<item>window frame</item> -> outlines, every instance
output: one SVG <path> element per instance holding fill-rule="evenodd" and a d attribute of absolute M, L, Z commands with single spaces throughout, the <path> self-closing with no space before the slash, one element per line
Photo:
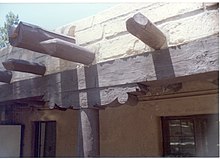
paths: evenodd
<path fill-rule="evenodd" d="M 198 123 L 200 123 L 204 121 L 206 122 L 209 120 L 213 120 L 211 119 L 218 120 L 219 122 L 218 115 L 219 114 L 201 114 L 203 115 L 198 115 L 180 116 L 167 116 L 161 117 L 163 142 L 163 156 L 166 157 L 174 157 L 176 156 L 172 156 L 170 145 L 170 138 L 171 136 L 169 130 L 170 129 L 169 125 L 169 121 L 174 120 L 192 120 L 193 124 L 194 133 L 195 151 L 195 156 L 190 156 L 191 157 L 202 156 L 206 156 L 208 153 L 204 145 L 206 144 L 204 142 L 206 135 L 203 133 L 207 130 L 203 130 L 201 127 L 200 128 Z M 207 152 L 204 152 L 202 151 L 206 150 Z M 202 152 L 200 154 L 197 152 Z M 175 157 L 180 157 L 178 156 L 177 156 Z M 183 155 L 182 157 L 184 157 Z M 181 156 L 181 153 L 180 154 Z"/>

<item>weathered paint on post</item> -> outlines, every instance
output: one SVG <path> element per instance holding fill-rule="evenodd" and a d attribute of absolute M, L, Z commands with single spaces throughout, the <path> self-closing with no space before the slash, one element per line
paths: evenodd
<path fill-rule="evenodd" d="M 99 132 L 99 110 L 97 109 L 86 108 L 82 108 L 79 110 L 78 135 L 78 146 L 77 144 L 78 149 L 77 152 L 79 157 L 99 157 L 100 153 L 100 149 Z"/>

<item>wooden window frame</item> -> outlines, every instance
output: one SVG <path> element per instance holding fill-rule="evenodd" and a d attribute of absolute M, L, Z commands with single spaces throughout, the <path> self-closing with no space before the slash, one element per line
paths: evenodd
<path fill-rule="evenodd" d="M 162 126 L 163 140 L 163 156 L 166 157 L 171 156 L 173 155 L 169 152 L 171 151 L 170 144 L 170 140 L 169 125 L 169 121 L 172 120 L 189 120 L 189 119 L 193 121 L 194 132 L 195 148 L 195 156 L 191 156 L 191 157 L 200 156 L 206 156 L 207 154 L 207 152 L 198 153 L 206 149 L 204 148 L 205 143 L 203 143 L 203 137 L 205 137 L 205 136 L 201 130 L 202 128 L 200 127 L 199 129 L 199 124 L 197 124 L 203 120 L 209 120 L 218 118 L 218 114 L 205 114 L 203 115 L 198 115 L 180 116 L 173 116 L 161 117 Z M 219 119 L 218 120 L 219 122 Z"/>

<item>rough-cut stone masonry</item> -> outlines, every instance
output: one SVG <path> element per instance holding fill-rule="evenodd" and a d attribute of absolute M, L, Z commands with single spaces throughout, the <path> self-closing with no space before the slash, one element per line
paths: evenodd
<path fill-rule="evenodd" d="M 125 21 L 131 17 L 136 13 L 140 12 L 143 14 L 156 24 L 166 36 L 168 46 L 175 46 L 179 44 L 186 43 L 193 40 L 215 34 L 219 32 L 219 18 L 218 3 L 166 3 L 125 3 L 117 5 L 96 15 L 85 18 L 60 27 L 54 30 L 55 32 L 64 34 L 75 37 L 78 45 L 85 47 L 96 53 L 96 63 L 129 56 L 154 50 L 126 31 Z M 15 58 L 38 62 L 45 64 L 47 68 L 46 74 L 57 72 L 84 66 L 81 64 L 75 63 L 26 50 L 24 49 L 8 47 L 1 50 L 0 53 L 0 69 L 3 69 L 2 62 L 10 58 Z M 12 81 L 18 81 L 18 80 L 31 78 L 38 76 L 30 74 L 14 72 Z"/>

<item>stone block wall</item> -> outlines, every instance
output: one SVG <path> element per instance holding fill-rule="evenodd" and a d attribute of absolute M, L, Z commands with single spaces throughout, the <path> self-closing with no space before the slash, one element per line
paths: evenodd
<path fill-rule="evenodd" d="M 171 2 L 167 3 L 163 2 L 162 3 L 156 2 L 158 3 L 126 3 L 118 4 L 113 7 L 108 9 L 93 16 L 88 17 L 57 28 L 53 31 L 55 32 L 76 37 L 76 44 L 95 52 L 96 56 L 94 63 L 98 63 L 118 58 L 121 58 L 154 50 L 141 41 L 129 33 L 127 31 L 125 21 L 135 14 L 139 12 L 143 14 L 156 24 L 166 36 L 168 46 L 173 46 L 184 43 L 187 43 L 193 40 L 215 34 L 219 32 L 219 14 L 218 3 L 195 3 Z M 15 58 L 26 59 L 32 61 L 44 63 L 47 67 L 47 71 L 46 74 L 49 74 L 78 67 L 82 67 L 84 65 L 37 53 L 23 49 L 9 47 L 1 50 L 0 53 L 0 69 L 3 69 L 1 63 L 3 61 L 8 58 Z M 36 75 L 15 72 L 13 76 L 13 81 L 36 77 Z"/>
<path fill-rule="evenodd" d="M 81 20 L 56 29 L 55 31 L 61 33 L 71 33 L 70 28 L 75 25 L 75 32 L 74 34 L 78 45 L 91 49 L 96 53 L 96 62 L 101 62 L 112 59 L 124 57 L 152 50 L 151 48 L 146 45 L 141 41 L 126 31 L 125 21 L 138 12 L 142 13 L 158 26 L 167 37 L 168 46 L 171 46 L 189 42 L 196 39 L 218 33 L 218 8 L 216 3 L 124 3 L 102 12 L 94 16 L 86 18 Z"/>

